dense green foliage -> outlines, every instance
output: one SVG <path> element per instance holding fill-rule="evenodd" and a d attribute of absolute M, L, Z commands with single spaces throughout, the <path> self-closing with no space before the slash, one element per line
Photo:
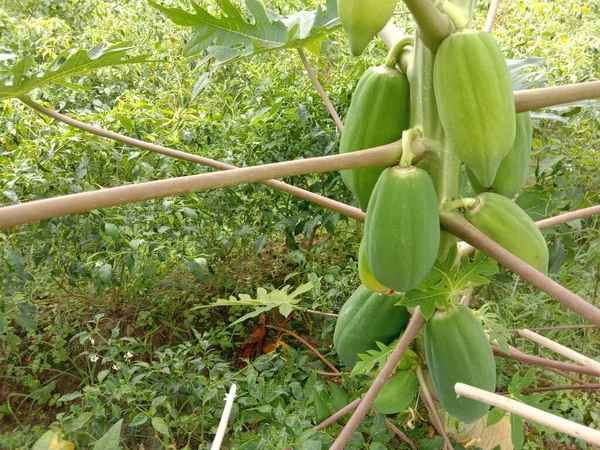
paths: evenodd
<path fill-rule="evenodd" d="M 316 286 L 303 297 L 302 307 L 336 312 L 359 284 L 356 257 L 362 232 L 358 224 L 308 203 L 257 184 L 107 209 L 0 231 L 0 441 L 7 449 L 27 448 L 51 426 L 61 430 L 81 448 L 91 447 L 118 418 L 125 418 L 123 448 L 158 448 L 172 444 L 180 448 L 206 448 L 214 436 L 225 392 L 233 381 L 239 386 L 227 448 L 327 448 L 341 429 L 339 422 L 323 432 L 314 432 L 314 392 L 322 393 L 328 409 L 340 404 L 327 392 L 322 362 L 297 341 L 270 334 L 269 340 L 285 340 L 287 353 L 266 354 L 240 367 L 240 348 L 257 328 L 256 321 L 228 326 L 248 311 L 240 307 L 191 309 L 231 295 L 310 281 Z M 338 133 L 293 50 L 269 53 L 218 69 L 196 99 L 191 101 L 193 88 L 208 66 L 181 54 L 189 34 L 142 1 L 57 1 L 7 0 L 0 7 L 0 54 L 31 55 L 37 64 L 49 63 L 66 49 L 89 49 L 103 41 L 132 43 L 132 54 L 151 54 L 150 63 L 100 70 L 71 81 L 82 86 L 78 91 L 57 85 L 31 93 L 34 98 L 78 119 L 141 139 L 243 165 L 337 153 Z M 82 133 L 41 116 L 15 100 L 2 102 L 0 113 L 0 201 L 2 205 L 129 183 L 199 173 L 208 169 Z M 598 109 L 556 108 L 562 123 L 534 115 L 532 166 L 525 191 L 516 201 L 535 219 L 599 203 L 599 160 L 592 150 L 600 138 Z M 511 58 L 545 57 L 543 73 L 552 85 L 599 78 L 598 6 L 591 3 L 508 0 L 502 3 L 495 34 L 505 53 Z M 505 271 L 492 287 L 475 293 L 484 306 L 477 317 L 497 333 L 508 327 L 580 324 L 584 322 Z M 597 303 L 600 257 L 597 219 L 588 219 L 544 231 L 550 246 L 550 274 L 566 287 Z M 339 114 L 344 118 L 358 79 L 367 68 L 381 62 L 386 50 L 374 39 L 361 59 L 349 58 L 341 31 L 315 44 L 309 58 Z M 543 394 L 550 410 L 586 424 L 598 422 L 596 392 Z M 287 324 L 336 364 L 340 362 L 331 347 L 334 318 L 298 313 Z M 386 428 L 383 415 L 368 416 L 348 448 L 409 448 Z M 351 204 L 352 198 L 337 173 L 292 178 L 289 182 Z M 556 330 L 547 335 L 592 357 L 598 357 L 598 330 Z M 430 430 L 421 399 L 417 401 L 414 416 L 406 412 L 391 418 L 410 438 L 420 441 Z M 567 437 L 529 427 L 527 449 L 584 445 Z M 519 365 L 498 359 L 498 388 L 503 390 L 526 371 Z M 298 0 L 266 2 L 279 14 L 289 14 L 315 4 Z M 363 392 L 367 378 L 343 376 L 344 388 L 353 399 Z M 533 387 L 566 383 L 561 377 L 539 369 Z M 526 341 L 501 334 L 526 352 L 552 356 Z M 405 8 L 397 7 L 396 24 L 412 31 Z M 487 4 L 478 3 L 475 26 L 484 22 Z M 268 322 L 278 324 L 282 317 L 272 314 Z M 186 2 L 164 1 L 170 5 L 190 6 Z M 213 2 L 199 2 L 213 10 Z"/>

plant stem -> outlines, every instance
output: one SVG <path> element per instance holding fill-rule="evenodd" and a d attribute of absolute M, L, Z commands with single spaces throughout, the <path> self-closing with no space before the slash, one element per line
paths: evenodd
<path fill-rule="evenodd" d="M 303 49 L 298 47 L 298 52 L 299 54 L 305 69 L 313 85 L 322 99 L 326 107 L 333 119 L 336 125 L 340 132 L 343 131 L 343 124 L 341 120 L 329 98 L 327 94 L 321 85 L 315 73 L 311 67 Z"/>
<path fill-rule="evenodd" d="M 567 103 L 600 97 L 600 80 L 587 82 L 568 85 L 517 91 L 514 94 L 515 107 L 516 113 L 519 113 Z"/>
<path fill-rule="evenodd" d="M 331 369 L 333 373 L 341 374 L 337 368 L 315 348 L 312 345 L 292 331 L 284 328 L 272 325 L 266 325 L 266 327 L 277 330 L 283 333 L 291 336 L 303 344 L 311 351 L 326 365 Z"/>
<path fill-rule="evenodd" d="M 537 327 L 527 328 L 528 330 L 533 331 L 544 331 L 556 330 L 579 329 L 584 329 L 593 328 L 595 329 L 599 327 L 594 325 L 562 325 L 564 326 L 559 326 Z M 524 329 L 520 328 L 513 328 L 510 329 L 505 330 L 512 333 L 517 333 Z"/>
<path fill-rule="evenodd" d="M 559 224 L 566 223 L 570 221 L 579 219 L 589 217 L 593 215 L 600 214 L 600 205 L 596 205 L 591 207 L 585 208 L 571 212 L 564 213 L 556 216 L 535 222 L 539 229 L 544 229 L 552 227 Z"/>
<path fill-rule="evenodd" d="M 496 18 L 499 6 L 500 0 L 491 0 L 491 2 L 485 24 L 483 30 L 487 32 L 491 32 Z"/>
<path fill-rule="evenodd" d="M 431 0 L 404 0 L 404 2 L 414 18 L 420 30 L 419 38 L 421 38 L 424 44 L 432 51 L 436 51 L 442 40 L 454 31 L 454 27 L 449 17 L 439 11 L 432 2 Z"/>
<path fill-rule="evenodd" d="M 595 445 L 600 445 L 600 431 L 592 429 L 582 425 L 514 400 L 480 389 L 458 382 L 455 386 L 455 391 L 458 396 L 463 396 L 488 404 L 495 406 L 509 412 L 549 427 L 561 432 Z"/>
<path fill-rule="evenodd" d="M 595 325 L 600 326 L 600 310 L 577 295 L 538 271 L 512 254 L 479 231 L 462 216 L 456 213 L 449 213 L 441 211 L 440 216 L 440 223 L 443 228 L 494 259 L 536 287 L 549 295 L 571 310 Z"/>
<path fill-rule="evenodd" d="M 42 114 L 83 131 L 135 147 L 151 151 L 168 156 L 223 170 L 235 169 L 235 166 L 204 157 L 136 139 L 95 126 L 90 125 L 59 113 L 36 102 L 27 96 L 23 96 L 18 98 L 28 106 Z M 277 180 L 266 180 L 261 183 L 324 207 L 359 221 L 364 221 L 364 213 L 358 208 L 324 197 L 312 192 L 299 188 Z"/>
<path fill-rule="evenodd" d="M 589 383 L 591 384 L 571 385 L 564 385 L 535 388 L 524 389 L 521 394 L 525 395 L 538 392 L 546 392 L 566 390 L 600 390 L 600 383 Z M 495 394 L 501 395 L 505 395 L 510 394 L 506 391 L 500 391 Z"/>
<path fill-rule="evenodd" d="M 437 5 L 438 9 L 449 17 L 457 30 L 461 30 L 467 28 L 468 22 L 461 10 L 454 5 L 450 2 L 446 0 L 440 0 Z"/>
<path fill-rule="evenodd" d="M 211 189 L 236 185 L 282 177 L 344 169 L 392 164 L 397 161 L 400 154 L 401 141 L 368 150 L 363 150 L 350 153 L 247 167 L 218 172 L 187 176 L 157 181 L 146 182 L 34 201 L 0 208 L 0 229 L 8 227 L 65 215 L 80 213 L 115 206 L 174 195 L 205 191 Z M 413 146 L 422 144 L 422 140 L 415 140 Z"/>
<path fill-rule="evenodd" d="M 372 403 L 378 394 L 400 360 L 403 354 L 425 323 L 425 320 L 420 313 L 420 307 L 416 307 L 405 331 L 392 352 L 384 366 L 373 382 L 354 413 L 334 442 L 329 450 L 343 450 L 354 432 L 358 427 L 369 410 Z"/>
<path fill-rule="evenodd" d="M 449 212 L 461 208 L 471 208 L 475 206 L 478 202 L 478 200 L 474 198 L 461 198 L 455 200 L 449 201 L 443 204 L 442 209 Z"/>
<path fill-rule="evenodd" d="M 563 356 L 585 367 L 595 370 L 597 375 L 600 376 L 600 363 L 577 352 L 571 349 L 545 337 L 537 334 L 527 329 L 519 330 L 518 334 Z"/>
<path fill-rule="evenodd" d="M 426 406 L 430 416 L 431 421 L 434 427 L 443 438 L 447 450 L 452 450 L 453 447 L 447 434 L 443 423 L 442 422 L 432 397 L 430 393 L 421 368 L 422 367 L 418 366 L 415 372 L 418 380 L 421 391 L 425 399 Z"/>
<path fill-rule="evenodd" d="M 495 356 L 516 361 L 548 368 L 561 370 L 571 372 L 580 373 L 586 375 L 597 376 L 595 371 L 585 367 L 574 364 L 566 363 L 559 361 L 557 361 L 526 354 L 512 347 L 509 349 L 510 353 L 506 353 L 499 349 L 499 348 L 492 345 L 492 349 Z"/>
<path fill-rule="evenodd" d="M 405 47 L 410 45 L 414 45 L 414 36 L 405 36 L 397 42 L 394 45 L 389 51 L 385 60 L 384 65 L 390 68 L 395 68 L 399 62 L 401 53 Z"/>

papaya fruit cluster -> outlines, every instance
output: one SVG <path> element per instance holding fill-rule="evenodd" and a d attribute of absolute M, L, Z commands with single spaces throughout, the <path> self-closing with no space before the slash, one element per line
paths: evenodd
<path fill-rule="evenodd" d="M 341 309 L 334 333 L 334 347 L 346 367 L 351 370 L 359 359 L 358 355 L 377 348 L 376 342 L 390 344 L 405 328 L 410 314 L 404 307 L 396 306 L 401 294 L 416 288 L 431 270 L 437 258 L 440 244 L 439 200 L 433 181 L 428 172 L 412 164 L 410 148 L 405 148 L 410 119 L 410 82 L 402 71 L 390 66 L 386 58 L 386 65 L 368 69 L 359 80 L 348 111 L 340 143 L 340 153 L 353 152 L 402 140 L 403 154 L 399 165 L 343 170 L 342 179 L 366 214 L 364 231 L 358 255 L 358 271 L 362 284 Z M 433 86 L 440 123 L 446 137 L 445 148 L 454 153 L 465 166 L 469 181 L 478 197 L 460 203 L 466 219 L 485 235 L 542 273 L 547 274 L 549 254 L 545 239 L 533 221 L 511 198 L 521 191 L 527 179 L 532 141 L 532 121 L 529 113 L 516 114 L 510 78 L 506 62 L 499 45 L 489 33 L 460 29 L 442 41 L 435 56 L 433 70 Z M 457 398 L 453 386 L 459 381 L 491 392 L 496 388 L 496 367 L 489 340 L 472 311 L 452 300 L 440 305 L 424 327 L 422 355 L 432 378 L 435 395 L 446 412 L 467 423 L 471 423 L 487 414 L 488 405 L 464 398 Z M 360 55 L 368 43 L 389 19 L 396 1 L 338 0 L 341 23 L 347 34 L 352 55 Z M 412 370 L 405 367 L 386 383 L 374 405 L 382 413 L 394 413 L 408 407 L 418 389 L 417 378 Z"/>

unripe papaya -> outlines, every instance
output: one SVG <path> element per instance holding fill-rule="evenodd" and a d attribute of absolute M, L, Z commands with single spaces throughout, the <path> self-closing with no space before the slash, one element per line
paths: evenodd
<path fill-rule="evenodd" d="M 459 382 L 467 384 L 493 393 L 496 385 L 496 373 L 494 357 L 488 339 L 471 310 L 463 305 L 457 305 L 445 311 L 437 311 L 425 325 L 424 338 L 425 351 L 427 364 L 434 384 L 437 397 L 443 407 L 448 413 L 466 423 L 471 423 L 485 415 L 489 409 L 489 405 L 464 397 L 458 398 L 454 390 L 454 385 Z"/>
<path fill-rule="evenodd" d="M 341 136 L 339 151 L 345 153 L 361 150 L 391 143 L 401 139 L 402 133 L 409 125 L 409 101 L 410 93 L 409 84 L 406 76 L 396 69 L 382 66 L 367 69 L 359 81 L 352 98 Z M 360 208 L 366 212 L 369 199 L 376 183 L 381 173 L 387 166 L 377 166 L 341 171 L 342 179 L 358 201 Z"/>
<path fill-rule="evenodd" d="M 513 144 L 506 157 L 502 160 L 493 183 L 488 188 L 481 185 L 471 171 L 467 168 L 468 177 L 472 187 L 477 193 L 486 192 L 494 192 L 507 197 L 512 197 L 522 189 L 526 181 L 529 170 L 529 166 L 533 136 L 531 117 L 529 112 L 525 112 L 516 115 L 516 135 Z"/>
<path fill-rule="evenodd" d="M 405 410 L 414 399 L 418 391 L 419 386 L 417 377 L 413 372 L 407 371 L 400 371 L 386 381 L 381 390 L 373 402 L 372 407 L 379 412 L 383 414 L 395 414 Z"/>
<path fill-rule="evenodd" d="M 516 256 L 539 271 L 546 275 L 548 271 L 549 253 L 545 239 L 533 220 L 513 201 L 501 195 L 492 193 L 483 193 L 477 196 L 478 203 L 471 208 L 467 208 L 465 216 L 478 230 Z"/>
<path fill-rule="evenodd" d="M 441 123 L 452 149 L 473 173 L 482 186 L 488 186 L 492 184 L 499 166 L 513 144 L 515 137 L 515 111 L 512 88 L 506 62 L 499 46 L 493 36 L 486 32 L 466 30 L 456 32 L 443 40 L 437 52 L 434 64 L 434 90 Z"/>
<path fill-rule="evenodd" d="M 351 53 L 354 56 L 360 56 L 373 37 L 385 26 L 390 19 L 397 4 L 397 0 L 337 0 L 337 6 L 338 12 L 342 26 L 347 35 Z"/>
<path fill-rule="evenodd" d="M 440 239 L 439 212 L 437 198 L 432 180 L 426 172 L 416 167 L 401 167 L 397 166 L 384 170 L 375 187 L 367 211 L 364 232 L 365 247 L 368 265 L 377 281 L 398 292 L 406 292 L 415 287 L 426 275 L 432 267 L 437 257 Z"/>
<path fill-rule="evenodd" d="M 360 244 L 358 258 L 358 266 L 359 276 L 362 284 L 372 291 L 389 294 L 392 290 L 382 284 L 375 278 L 370 269 L 366 258 L 365 245 L 365 240 L 363 239 Z"/>
<path fill-rule="evenodd" d="M 402 306 L 395 306 L 401 297 L 399 294 L 389 295 L 381 295 L 368 289 L 361 284 L 342 307 L 339 313 L 334 331 L 333 341 L 334 347 L 344 365 L 351 370 L 359 359 L 358 354 L 362 354 L 371 349 L 377 349 L 376 341 L 387 345 L 400 335 L 407 325 L 410 315 L 406 308 Z"/>

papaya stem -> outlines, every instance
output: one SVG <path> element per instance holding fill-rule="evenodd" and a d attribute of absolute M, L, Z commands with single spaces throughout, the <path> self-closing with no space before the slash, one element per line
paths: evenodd
<path fill-rule="evenodd" d="M 433 52 L 435 52 L 442 40 L 454 31 L 454 27 L 450 18 L 438 10 L 431 0 L 404 0 L 404 2 L 414 18 L 419 28 L 419 37 L 427 48 Z"/>
<path fill-rule="evenodd" d="M 461 30 L 468 27 L 468 21 L 460 9 L 448 1 L 446 0 L 442 0 L 437 4 L 437 8 L 442 12 L 448 16 L 454 25 L 457 30 Z"/>
<path fill-rule="evenodd" d="M 389 51 L 386 57 L 384 64 L 386 67 L 393 68 L 399 63 L 401 55 L 402 50 L 406 47 L 414 44 L 414 36 L 405 36 L 396 43 L 394 45 Z"/>
<path fill-rule="evenodd" d="M 444 439 L 446 450 L 452 450 L 453 447 L 442 422 L 428 387 L 422 370 L 418 365 L 415 372 L 417 377 L 421 391 L 425 400 L 425 404 L 429 413 L 431 421 L 435 429 Z"/>
<path fill-rule="evenodd" d="M 442 206 L 443 211 L 452 211 L 456 209 L 463 208 L 471 208 L 475 206 L 479 201 L 475 198 L 462 198 L 454 200 L 445 202 Z"/>
<path fill-rule="evenodd" d="M 414 155 L 412 148 L 412 143 L 419 135 L 419 130 L 415 128 L 409 128 L 411 129 L 404 130 L 402 134 L 402 153 L 399 166 L 403 167 L 407 167 L 411 166 Z"/>

